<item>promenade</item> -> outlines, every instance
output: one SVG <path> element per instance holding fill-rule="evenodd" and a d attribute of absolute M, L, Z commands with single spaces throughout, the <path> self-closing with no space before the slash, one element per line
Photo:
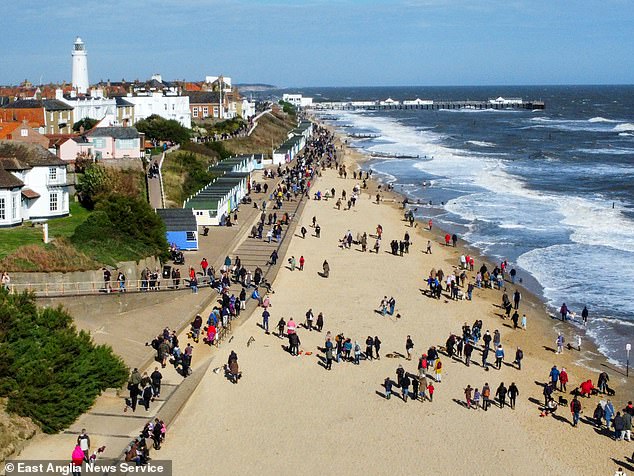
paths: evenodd
<path fill-rule="evenodd" d="M 107 450 L 103 458 L 121 457 L 124 449 L 140 432 L 146 422 L 157 417 L 166 422 L 168 428 L 213 362 L 217 349 L 201 343 L 195 344 L 187 336 L 191 322 L 196 314 L 201 314 L 205 320 L 217 302 L 218 293 L 208 287 L 201 287 L 196 295 L 188 289 L 155 293 L 111 294 L 83 297 L 82 301 L 90 300 L 88 304 L 105 308 L 121 306 L 116 301 L 129 301 L 134 309 L 121 313 L 105 311 L 99 314 L 73 313 L 78 328 L 89 331 L 96 342 L 111 345 L 116 353 L 122 357 L 128 366 L 150 374 L 159 365 L 155 360 L 156 351 L 146 345 L 166 327 L 177 330 L 182 349 L 190 342 L 195 346 L 192 364 L 192 374 L 186 379 L 170 365 L 160 370 L 163 375 L 161 396 L 152 403 L 148 412 L 140 405 L 133 414 L 130 409 L 124 412 L 127 389 L 109 390 L 100 396 L 93 407 L 65 431 L 56 435 L 38 435 L 20 454 L 19 459 L 63 459 L 69 456 L 77 436 L 83 427 L 90 433 L 93 449 L 106 444 Z M 277 243 L 248 237 L 251 227 L 258 221 L 261 212 L 250 204 L 240 207 L 238 223 L 231 227 L 213 227 L 207 237 L 201 237 L 200 248 L 197 252 L 187 252 L 184 268 L 191 266 L 198 270 L 200 261 L 205 257 L 219 270 L 227 255 L 234 259 L 239 256 L 248 270 L 260 266 L 267 281 L 273 281 L 281 265 L 281 261 L 275 266 L 268 266 L 267 261 L 274 248 L 283 256 L 293 233 L 304 204 L 302 199 L 295 201 L 284 201 L 281 209 L 276 210 L 279 215 L 286 212 L 295 217 L 288 226 L 284 228 L 281 241 Z M 249 291 L 247 305 L 239 318 L 230 323 L 230 332 L 240 326 L 258 306 L 251 298 Z M 268 184 L 271 191 L 277 183 L 279 178 L 264 180 L 262 172 L 253 174 L 256 181 Z M 133 301 L 141 299 L 150 299 L 154 296 L 161 297 L 154 304 L 137 308 Z M 265 198 L 264 194 L 252 193 L 251 197 L 259 203 Z M 240 289 L 235 283 L 231 290 L 237 295 Z M 230 336 L 226 335 L 218 347 L 224 346 Z"/>

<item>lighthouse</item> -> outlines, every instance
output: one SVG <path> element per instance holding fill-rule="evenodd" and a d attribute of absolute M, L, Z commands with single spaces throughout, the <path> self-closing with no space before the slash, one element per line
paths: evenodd
<path fill-rule="evenodd" d="M 85 45 L 80 37 L 77 37 L 74 43 L 72 54 L 72 86 L 79 94 L 86 94 L 89 87 L 87 61 L 87 53 L 85 49 Z"/>

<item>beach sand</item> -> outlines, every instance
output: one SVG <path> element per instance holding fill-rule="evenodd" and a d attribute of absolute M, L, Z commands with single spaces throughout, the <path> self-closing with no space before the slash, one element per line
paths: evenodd
<path fill-rule="evenodd" d="M 501 291 L 476 289 L 473 301 L 434 300 L 422 294 L 431 267 L 448 272 L 457 264 L 463 249 L 441 246 L 437 232 L 431 233 L 419 225 L 413 230 L 390 203 L 372 203 L 376 185 L 371 183 L 352 210 L 336 210 L 334 201 L 309 201 L 299 222 L 310 231 L 305 240 L 297 235 L 293 237 L 283 263 L 291 256 L 306 258 L 305 271 L 282 269 L 273 286 L 270 326 L 272 331 L 280 317 L 302 323 L 307 309 L 325 316 L 324 333 L 298 328 L 303 355 L 293 357 L 282 349 L 288 340 L 264 334 L 258 309 L 236 332 L 233 341 L 220 347 L 211 368 L 224 365 L 231 350 L 236 350 L 243 376 L 237 385 L 231 384 L 221 373 L 208 372 L 168 432 L 165 445 L 154 458 L 174 460 L 174 474 L 323 474 L 327 472 L 381 474 L 431 474 L 467 472 L 471 474 L 612 474 L 619 465 L 627 467 L 634 443 L 612 441 L 584 423 L 573 429 L 569 408 L 561 406 L 556 417 L 540 417 L 539 403 L 543 402 L 542 387 L 553 364 L 566 367 L 570 378 L 568 391 L 590 377 L 596 383 L 598 372 L 573 363 L 585 359 L 587 365 L 599 370 L 602 360 L 591 347 L 558 355 L 552 351 L 559 324 L 547 317 L 543 304 L 524 290 L 520 312 L 528 315 L 528 330 L 512 330 L 510 321 L 500 319 Z M 507 365 L 486 371 L 479 366 L 480 352 L 475 350 L 470 368 L 441 354 L 444 370 L 432 402 L 401 401 L 397 387 L 391 401 L 383 398 L 383 381 L 388 376 L 394 379 L 399 363 L 410 373 L 416 374 L 416 359 L 432 345 L 443 346 L 450 332 L 459 335 L 464 321 L 471 325 L 477 318 L 484 321 L 483 330 L 500 330 L 508 364 L 513 360 L 517 344 L 522 347 L 525 356 L 521 371 Z M 319 358 L 327 330 L 358 340 L 363 351 L 367 335 L 379 336 L 382 342 L 381 360 L 334 364 L 331 372 L 325 370 Z M 516 409 L 469 410 L 462 405 L 466 385 L 481 388 L 488 381 L 493 394 L 501 381 L 508 385 L 514 381 L 520 390 Z M 358 245 L 342 250 L 337 243 L 346 231 L 374 234 L 377 223 L 384 227 L 381 253 L 361 253 Z M 312 190 L 345 189 L 349 195 L 355 183 L 351 172 L 361 158 L 353 151 L 347 150 L 348 179 L 340 179 L 335 170 L 325 170 Z M 624 407 L 633 390 L 618 373 L 607 369 L 617 394 L 613 401 L 617 411 Z M 387 253 L 391 239 L 401 240 L 408 230 L 413 240 L 409 253 L 401 257 Z M 400 319 L 375 312 L 383 295 L 394 296 Z M 405 354 L 405 340 L 409 333 L 415 343 L 413 360 L 385 357 L 389 353 Z M 600 397 L 584 398 L 582 419 L 590 417 Z M 321 227 L 321 238 L 316 238 L 309 224 L 314 215 Z M 318 276 L 324 258 L 330 263 L 330 278 Z M 433 240 L 433 255 L 424 254 L 429 238 Z M 515 288 L 507 282 L 509 297 Z M 368 238 L 369 250 L 375 240 Z"/>

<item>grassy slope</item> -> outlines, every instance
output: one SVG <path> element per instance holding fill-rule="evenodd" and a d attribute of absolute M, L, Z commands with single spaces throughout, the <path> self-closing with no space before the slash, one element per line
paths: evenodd
<path fill-rule="evenodd" d="M 19 227 L 0 229 L 0 259 L 4 258 L 22 246 L 29 245 L 43 245 L 43 237 L 42 226 L 34 227 L 28 224 Z M 71 236 L 78 225 L 82 223 L 89 216 L 90 212 L 82 207 L 77 203 L 70 203 L 70 216 L 62 218 L 49 220 L 49 236 L 53 238 L 67 238 Z"/>

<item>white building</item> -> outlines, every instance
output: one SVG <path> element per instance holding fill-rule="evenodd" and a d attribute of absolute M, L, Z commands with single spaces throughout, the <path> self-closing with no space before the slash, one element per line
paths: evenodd
<path fill-rule="evenodd" d="M 417 98 L 414 100 L 405 100 L 403 101 L 403 105 L 433 105 L 433 100 L 424 100 Z"/>
<path fill-rule="evenodd" d="M 388 99 L 379 102 L 380 105 L 383 106 L 393 106 L 401 104 L 399 102 L 399 101 L 391 99 L 392 98 L 386 98 Z"/>
<path fill-rule="evenodd" d="M 72 86 L 79 94 L 85 94 L 89 87 L 87 57 L 87 53 L 83 42 L 80 37 L 77 37 L 74 43 L 72 54 Z"/>
<path fill-rule="evenodd" d="M 88 118 L 100 120 L 109 115 L 116 116 L 117 110 L 117 103 L 115 98 L 107 98 L 103 97 L 103 90 L 99 89 L 93 89 L 90 96 L 76 96 L 64 97 L 62 89 L 56 89 L 56 98 L 73 108 L 73 118 L 75 122 Z"/>
<path fill-rule="evenodd" d="M 256 106 L 255 101 L 247 99 L 248 98 L 243 98 L 241 102 L 238 106 L 239 110 L 239 115 L 244 119 L 248 119 L 248 118 L 256 115 Z"/>
<path fill-rule="evenodd" d="M 128 94 L 124 99 L 134 105 L 134 118 L 135 122 L 153 115 L 157 115 L 169 120 L 176 120 L 184 127 L 191 128 L 191 114 L 188 96 L 183 96 L 178 93 L 170 91 L 154 91 L 150 92 L 142 92 L 135 94 Z"/>
<path fill-rule="evenodd" d="M 507 98 L 499 97 L 495 99 L 490 99 L 487 101 L 491 104 L 511 105 L 514 104 L 521 105 L 524 101 L 520 98 Z"/>
<path fill-rule="evenodd" d="M 39 145 L 6 141 L 0 141 L 0 227 L 17 226 L 25 220 L 44 219 L 66 216 L 69 212 L 69 196 L 66 172 L 66 163 Z"/>
<path fill-rule="evenodd" d="M 313 103 L 313 98 L 309 97 L 303 97 L 302 94 L 283 94 L 282 100 L 289 103 L 298 108 L 310 107 Z"/>

